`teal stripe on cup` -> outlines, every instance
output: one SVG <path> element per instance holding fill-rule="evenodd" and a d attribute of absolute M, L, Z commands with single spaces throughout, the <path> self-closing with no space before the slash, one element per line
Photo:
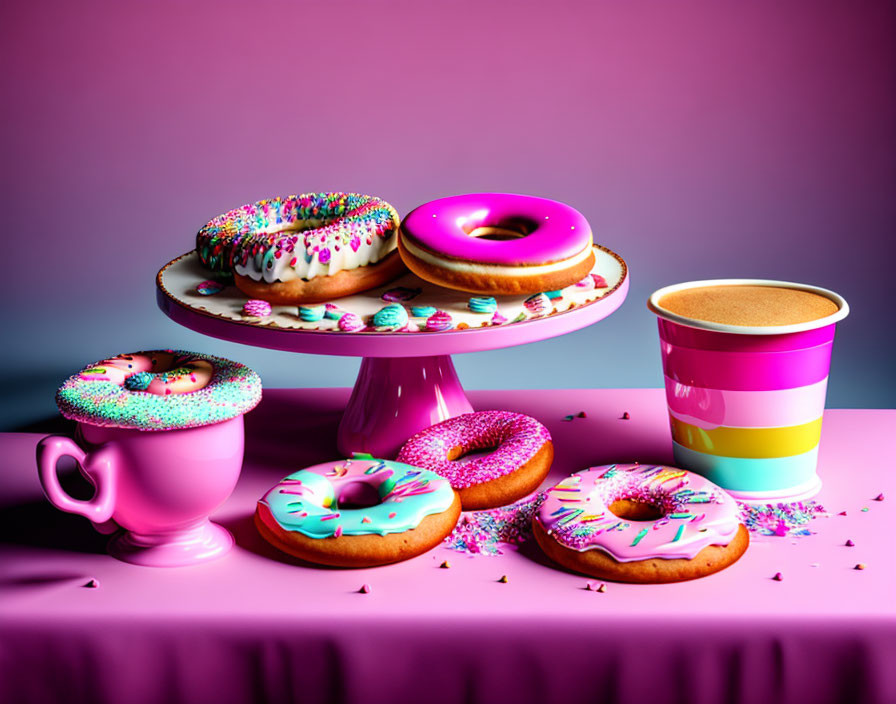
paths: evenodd
<path fill-rule="evenodd" d="M 739 492 L 754 492 L 779 491 L 785 488 L 799 486 L 811 481 L 815 476 L 818 451 L 817 445 L 811 450 L 802 454 L 787 457 L 755 459 L 739 458 L 712 455 L 689 449 L 673 441 L 673 452 L 677 466 L 689 468 L 728 490 Z"/>

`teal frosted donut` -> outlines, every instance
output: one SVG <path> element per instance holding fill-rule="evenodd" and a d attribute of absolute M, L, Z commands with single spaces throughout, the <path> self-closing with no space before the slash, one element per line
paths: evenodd
<path fill-rule="evenodd" d="M 160 350 L 119 355 L 90 365 L 67 379 L 57 392 L 56 401 L 61 414 L 72 420 L 100 426 L 149 431 L 180 429 L 203 426 L 231 419 L 254 408 L 261 399 L 261 381 L 257 374 L 244 365 L 219 357 L 178 350 Z"/>
<path fill-rule="evenodd" d="M 288 475 L 258 502 L 256 524 L 264 537 L 280 549 L 309 561 L 338 566 L 369 566 L 399 561 L 421 553 L 438 544 L 452 531 L 460 512 L 460 501 L 447 480 L 432 472 L 396 462 L 369 458 L 355 458 L 316 465 Z"/>

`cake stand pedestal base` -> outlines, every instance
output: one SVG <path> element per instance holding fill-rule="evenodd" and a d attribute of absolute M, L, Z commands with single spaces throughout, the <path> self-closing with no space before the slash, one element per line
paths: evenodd
<path fill-rule="evenodd" d="M 337 441 L 338 451 L 348 458 L 355 452 L 368 453 L 378 458 L 393 459 L 407 439 L 421 430 L 443 420 L 472 411 L 472 407 L 461 385 L 449 355 L 420 357 L 363 357 L 358 377 L 338 430 Z"/>

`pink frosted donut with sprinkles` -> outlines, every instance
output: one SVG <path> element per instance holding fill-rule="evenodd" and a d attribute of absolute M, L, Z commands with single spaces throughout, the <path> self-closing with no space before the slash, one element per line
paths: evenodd
<path fill-rule="evenodd" d="M 146 431 L 182 429 L 207 425 L 231 419 L 254 408 L 261 399 L 261 381 L 257 374 L 244 365 L 219 357 L 178 350 L 159 350 L 118 355 L 90 365 L 66 380 L 57 392 L 56 401 L 60 411 L 66 418 L 94 425 Z"/>
<path fill-rule="evenodd" d="M 547 491 L 547 497 L 533 518 L 533 531 L 537 541 L 547 555 L 564 567 L 602 579 L 635 583 L 662 583 L 688 580 L 712 574 L 734 563 L 749 546 L 749 533 L 740 522 L 738 506 L 731 496 L 702 476 L 674 467 L 632 464 L 619 464 L 593 467 L 574 474 Z"/>
<path fill-rule="evenodd" d="M 512 503 L 534 491 L 547 475 L 553 461 L 553 447 L 550 434 L 542 424 L 527 415 L 506 411 L 481 411 L 453 417 L 423 430 L 408 440 L 399 453 L 397 461 L 432 471 L 447 479 L 458 493 L 464 510 L 478 510 L 494 508 Z"/>
<path fill-rule="evenodd" d="M 396 250 L 399 218 L 394 208 L 378 197 L 337 192 L 303 194 L 269 199 L 242 206 L 214 218 L 198 231 L 196 249 L 201 263 L 214 273 L 233 273 L 236 286 L 248 296 L 277 304 L 319 303 L 349 295 L 387 283 L 406 271 Z"/>
<path fill-rule="evenodd" d="M 399 253 L 409 268 L 422 279 L 448 288 L 486 295 L 517 295 L 559 290 L 576 283 L 589 274 L 595 263 L 591 228 L 583 215 L 569 205 L 548 199 L 517 194 L 480 193 L 443 198 L 423 204 L 406 216 L 401 225 L 398 241 Z"/>

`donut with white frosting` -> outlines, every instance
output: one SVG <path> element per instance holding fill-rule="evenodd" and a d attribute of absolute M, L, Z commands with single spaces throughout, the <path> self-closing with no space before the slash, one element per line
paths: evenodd
<path fill-rule="evenodd" d="M 360 292 L 386 283 L 406 271 L 396 251 L 399 217 L 394 208 L 380 198 L 350 193 L 311 193 L 263 200 L 234 209 L 209 221 L 197 234 L 196 247 L 201 263 L 213 272 L 233 275 L 237 287 L 248 296 L 278 304 L 317 303 Z"/>
<path fill-rule="evenodd" d="M 588 275 L 595 263 L 591 228 L 582 214 L 566 204 L 544 198 L 512 194 L 484 193 L 448 197 L 425 203 L 414 210 L 402 221 L 398 241 L 399 253 L 409 269 L 423 279 L 445 287 L 485 295 L 531 294 L 558 290 L 576 283 Z"/>

